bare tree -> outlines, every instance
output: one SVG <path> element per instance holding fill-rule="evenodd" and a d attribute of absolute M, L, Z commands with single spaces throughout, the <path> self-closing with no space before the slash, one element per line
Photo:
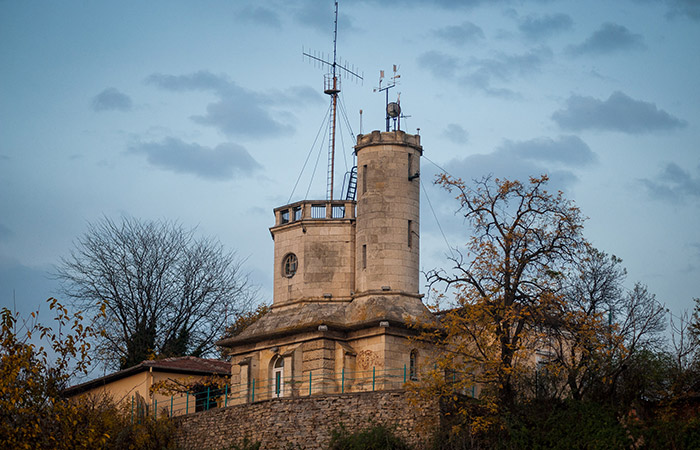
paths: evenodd
<path fill-rule="evenodd" d="M 560 305 L 563 307 L 549 329 L 555 355 L 551 364 L 562 369 L 569 393 L 576 401 L 594 392 L 609 398 L 614 392 L 619 378 L 629 366 L 629 362 L 641 351 L 652 351 L 660 348 L 662 339 L 660 333 L 664 329 L 665 309 L 642 283 L 636 283 L 632 289 L 626 292 L 623 287 L 627 271 L 621 266 L 622 260 L 589 246 L 576 264 L 564 291 L 566 300 Z"/>
<path fill-rule="evenodd" d="M 696 304 L 691 317 L 686 309 L 675 321 L 672 315 L 670 321 L 671 331 L 671 355 L 673 359 L 673 382 L 672 391 L 677 395 L 689 392 L 697 392 L 700 388 L 700 298 L 693 299 Z"/>
<path fill-rule="evenodd" d="M 578 401 L 600 378 L 601 367 L 604 362 L 603 354 L 609 348 L 611 327 L 609 319 L 613 309 L 619 309 L 623 294 L 623 284 L 627 272 L 621 265 L 621 259 L 588 246 L 574 263 L 563 292 L 565 301 L 561 303 L 562 310 L 556 311 L 547 328 L 550 347 L 554 353 L 549 365 L 563 369 L 563 375 L 569 394 Z"/>
<path fill-rule="evenodd" d="M 210 238 L 196 238 L 193 231 L 171 221 L 142 221 L 124 216 L 118 222 L 105 218 L 88 226 L 87 232 L 78 239 L 69 257 L 62 258 L 55 275 L 62 283 L 63 293 L 73 299 L 74 305 L 97 318 L 97 325 L 103 330 L 98 342 L 99 356 L 108 366 L 126 368 L 152 356 L 215 355 L 215 342 L 239 313 L 248 310 L 256 293 L 234 252 L 226 251 L 218 241 Z M 100 317 L 99 311 L 107 313 Z"/>

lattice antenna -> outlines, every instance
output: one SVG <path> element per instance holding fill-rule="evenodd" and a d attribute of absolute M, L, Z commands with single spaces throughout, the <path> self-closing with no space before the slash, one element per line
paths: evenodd
<path fill-rule="evenodd" d="M 338 3 L 336 0 L 335 5 L 334 38 L 333 43 L 333 56 L 332 61 L 326 58 L 324 54 L 315 52 L 312 54 L 302 49 L 303 56 L 306 57 L 316 65 L 328 68 L 329 72 L 324 75 L 324 93 L 328 94 L 331 98 L 331 106 L 332 116 L 330 121 L 329 138 L 328 171 L 327 176 L 327 198 L 333 201 L 334 168 L 336 133 L 336 118 L 338 94 L 340 93 L 340 77 L 344 76 L 357 81 L 362 81 L 363 77 L 355 67 L 348 64 L 347 61 L 343 64 L 338 63 L 337 50 L 338 8 Z"/>
<path fill-rule="evenodd" d="M 393 75 L 388 80 L 386 85 L 382 88 L 382 84 L 385 79 L 385 70 L 380 70 L 379 86 L 372 91 L 377 92 L 385 92 L 386 96 L 385 106 L 386 108 L 386 132 L 390 131 L 390 122 L 393 117 L 394 121 L 401 113 L 400 104 L 396 102 L 389 102 L 389 89 L 393 88 L 398 84 L 397 80 L 401 77 L 398 73 L 398 67 L 395 63 L 393 66 Z"/>

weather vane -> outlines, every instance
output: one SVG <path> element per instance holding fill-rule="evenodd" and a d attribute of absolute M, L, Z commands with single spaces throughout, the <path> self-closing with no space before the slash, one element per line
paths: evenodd
<path fill-rule="evenodd" d="M 393 68 L 393 75 L 388 80 L 386 85 L 382 88 L 382 84 L 385 79 L 385 74 L 384 70 L 380 70 L 379 86 L 372 91 L 376 92 L 380 92 L 384 91 L 386 94 L 386 100 L 385 104 L 386 108 L 386 132 L 390 131 L 390 122 L 393 118 L 395 125 L 396 130 L 396 120 L 399 119 L 399 130 L 400 128 L 400 119 L 401 115 L 400 100 L 400 92 L 396 102 L 389 102 L 389 89 L 394 88 L 397 84 L 397 80 L 401 76 L 397 73 L 398 67 L 394 63 Z"/>

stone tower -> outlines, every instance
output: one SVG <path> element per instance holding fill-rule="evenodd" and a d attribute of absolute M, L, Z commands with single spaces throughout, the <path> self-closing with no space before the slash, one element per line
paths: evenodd
<path fill-rule="evenodd" d="M 416 295 L 419 290 L 419 240 L 420 188 L 418 179 L 420 159 L 422 152 L 419 136 L 409 135 L 401 131 L 389 132 L 374 132 L 359 137 L 355 149 L 357 157 L 358 179 L 356 234 L 356 295 L 368 295 L 385 291 Z"/>
<path fill-rule="evenodd" d="M 232 383 L 246 393 L 239 401 L 258 401 L 266 398 L 397 388 L 415 371 L 426 354 L 417 342 L 409 338 L 417 333 L 410 325 L 415 322 L 434 323 L 434 318 L 422 303 L 419 291 L 419 172 L 422 149 L 419 136 L 398 130 L 358 136 L 355 152 L 357 157 L 356 200 L 305 200 L 275 208 L 275 223 L 270 230 L 274 243 L 274 296 L 271 311 L 237 336 L 218 342 L 228 348 L 233 362 Z"/>

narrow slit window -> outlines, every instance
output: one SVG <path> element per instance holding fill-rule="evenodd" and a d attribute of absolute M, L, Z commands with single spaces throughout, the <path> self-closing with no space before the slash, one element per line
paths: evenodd
<path fill-rule="evenodd" d="M 412 173 L 412 154 L 410 153 L 406 156 L 408 156 L 408 178 L 410 181 L 413 174 Z"/>
<path fill-rule="evenodd" d="M 362 192 L 363 194 L 366 193 L 367 189 L 367 174 L 368 170 L 367 169 L 367 165 L 363 165 L 362 174 Z"/>
<path fill-rule="evenodd" d="M 409 374 L 410 380 L 414 381 L 418 381 L 418 353 L 415 349 L 410 352 L 409 365 Z"/>
<path fill-rule="evenodd" d="M 409 248 L 412 247 L 412 222 L 413 221 L 409 220 L 407 222 L 407 243 Z"/>
<path fill-rule="evenodd" d="M 365 269 L 366 269 L 367 265 L 367 245 L 365 244 L 363 244 L 362 249 L 362 268 Z"/>

